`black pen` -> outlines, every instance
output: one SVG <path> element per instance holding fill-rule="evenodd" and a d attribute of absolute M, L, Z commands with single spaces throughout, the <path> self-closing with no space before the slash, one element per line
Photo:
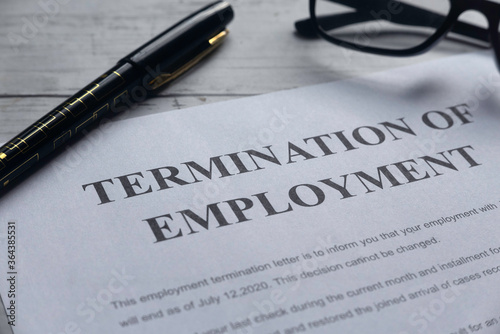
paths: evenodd
<path fill-rule="evenodd" d="M 85 128 L 106 116 L 121 111 L 155 93 L 161 87 L 181 75 L 222 43 L 227 34 L 226 26 L 232 19 L 234 14 L 230 5 L 223 1 L 218 1 L 203 8 L 171 27 L 122 59 L 112 68 L 9 141 L 0 148 L 0 190 L 7 186 L 11 181 L 36 164 L 43 158 L 54 151 L 69 139 L 81 133 Z"/>

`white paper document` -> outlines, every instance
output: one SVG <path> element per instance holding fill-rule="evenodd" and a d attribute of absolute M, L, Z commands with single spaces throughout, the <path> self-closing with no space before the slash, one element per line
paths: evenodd
<path fill-rule="evenodd" d="M 500 333 L 500 78 L 490 52 L 459 56 L 359 78 L 128 120 L 107 122 L 90 132 L 0 199 L 0 293 L 14 334 L 133 333 L 243 334 L 350 333 L 438 333 L 453 334 Z"/>

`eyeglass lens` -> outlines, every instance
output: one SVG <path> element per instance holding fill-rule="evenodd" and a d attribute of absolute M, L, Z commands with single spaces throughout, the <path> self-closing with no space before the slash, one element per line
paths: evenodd
<path fill-rule="evenodd" d="M 315 12 L 318 19 L 318 24 L 321 30 L 337 40 L 353 43 L 363 47 L 370 47 L 397 50 L 405 50 L 420 45 L 436 32 L 443 24 L 450 11 L 451 5 L 449 0 L 406 0 L 402 1 L 386 0 L 316 0 L 316 8 Z"/>

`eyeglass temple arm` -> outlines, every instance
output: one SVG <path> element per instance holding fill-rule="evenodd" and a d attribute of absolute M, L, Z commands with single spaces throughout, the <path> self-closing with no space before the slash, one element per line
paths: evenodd
<path fill-rule="evenodd" d="M 385 0 L 373 1 L 367 9 L 367 1 L 359 0 L 329 0 L 355 8 L 357 12 L 351 12 L 317 17 L 318 22 L 325 31 L 331 30 L 352 24 L 360 23 L 380 19 L 389 20 L 404 25 L 422 26 L 435 28 L 439 28 L 446 16 L 411 5 L 400 2 L 402 11 L 398 14 L 393 14 L 389 17 L 379 14 L 374 10 L 377 8 L 383 9 L 390 0 Z M 490 42 L 488 30 L 471 24 L 458 21 L 454 25 L 451 31 L 455 33 L 485 42 Z M 317 35 L 312 19 L 311 18 L 295 22 L 296 30 L 302 35 L 308 37 L 312 37 Z"/>

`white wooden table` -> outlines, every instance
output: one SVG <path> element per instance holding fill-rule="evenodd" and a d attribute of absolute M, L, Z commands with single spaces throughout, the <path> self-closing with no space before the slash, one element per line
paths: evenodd
<path fill-rule="evenodd" d="M 209 2 L 196 0 L 123 0 L 117 1 L 93 0 L 0 0 L 0 142 L 6 141 L 112 66 L 120 58 L 182 18 Z M 308 0 L 230 0 L 235 12 L 235 19 L 230 25 L 230 37 L 216 53 L 174 83 L 157 97 L 140 104 L 128 117 L 133 117 L 214 102 L 326 82 L 442 57 L 477 50 L 475 46 L 445 41 L 426 55 L 410 58 L 391 58 L 353 52 L 348 58 L 344 50 L 321 40 L 307 40 L 295 35 L 293 21 L 308 16 Z M 0 333 L 8 332 L 0 320 Z"/>
<path fill-rule="evenodd" d="M 168 0 L 114 1 L 92 0 L 1 0 L 0 8 L 0 142 L 6 141 L 112 66 L 120 58 L 169 26 L 210 1 Z M 377 71 L 478 49 L 465 44 L 446 42 L 423 56 L 408 58 L 393 58 L 353 53 L 347 58 L 343 49 L 319 39 L 311 40 L 301 38 L 294 31 L 293 21 L 308 16 L 308 0 L 231 0 L 236 17 L 229 27 L 231 35 L 216 53 L 161 93 L 160 97 L 146 101 L 130 113 L 131 117 L 263 93 L 326 82 Z"/>

